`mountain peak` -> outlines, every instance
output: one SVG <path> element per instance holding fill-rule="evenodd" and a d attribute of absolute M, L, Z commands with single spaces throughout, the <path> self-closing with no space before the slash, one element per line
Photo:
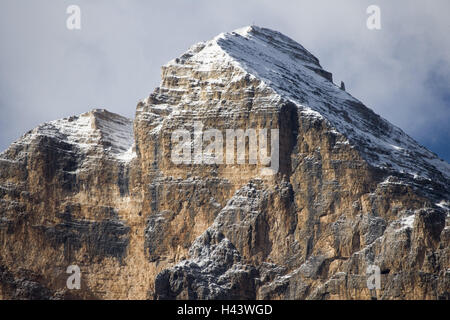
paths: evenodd
<path fill-rule="evenodd" d="M 82 153 L 95 156 L 99 154 L 104 154 L 120 160 L 126 161 L 133 155 L 132 146 L 134 141 L 133 132 L 133 121 L 120 115 L 110 112 L 105 109 L 93 109 L 82 114 L 48 122 L 40 125 L 34 129 L 29 131 L 17 141 L 13 143 L 12 147 L 17 147 L 31 145 L 42 139 L 50 139 L 58 143 L 62 143 L 71 145 Z M 1 156 L 6 156 L 9 150 L 6 150 Z"/>
<path fill-rule="evenodd" d="M 245 63 L 251 54 L 255 64 L 259 64 L 263 63 L 269 66 L 275 61 L 271 59 L 282 59 L 286 63 L 293 62 L 300 63 L 313 69 L 322 69 L 318 59 L 301 45 L 295 41 L 281 33 L 270 29 L 252 25 L 237 29 L 233 31 L 225 33 L 221 33 L 212 39 L 208 41 L 195 44 L 185 53 L 180 57 L 169 62 L 166 66 L 172 65 L 189 58 L 194 58 L 203 59 L 203 63 L 207 63 L 212 60 L 217 63 L 228 63 L 233 60 L 236 63 Z M 326 78 L 332 77 L 327 75 Z"/>
<path fill-rule="evenodd" d="M 300 44 L 289 37 L 277 31 L 267 28 L 266 28 L 253 25 L 237 29 L 229 33 L 224 34 L 226 38 L 235 35 L 239 35 L 251 41 L 259 41 L 268 48 L 273 48 L 288 55 L 293 59 L 310 63 L 317 67 L 321 67 L 318 59 Z"/>
<path fill-rule="evenodd" d="M 226 86 L 246 76 L 260 82 L 260 85 L 273 92 L 272 101 L 288 101 L 296 105 L 301 115 L 325 120 L 336 134 L 360 152 L 367 162 L 373 166 L 414 178 L 439 181 L 446 187 L 450 178 L 450 165 L 419 144 L 400 129 L 378 115 L 348 93 L 332 82 L 332 75 L 321 67 L 319 60 L 300 44 L 279 32 L 256 26 L 248 26 L 226 33 L 222 33 L 208 41 L 195 44 L 185 53 L 178 58 L 173 60 L 163 67 L 163 76 L 161 88 L 172 92 L 171 96 L 176 96 L 183 99 L 188 97 L 181 92 L 189 89 L 181 85 L 180 79 L 190 79 L 193 84 L 197 76 L 210 85 Z M 232 68 L 234 77 L 224 82 L 224 75 Z M 196 74 L 191 79 L 189 74 Z M 173 85 L 175 78 L 177 85 Z"/>
<path fill-rule="evenodd" d="M 275 31 L 251 25 L 192 46 L 185 54 L 163 66 L 161 84 L 148 98 L 138 103 L 134 121 L 101 109 L 44 124 L 24 136 L 0 156 L 0 295 L 2 299 L 28 298 L 37 299 L 83 298 L 118 299 L 257 299 L 449 299 L 450 217 L 450 166 L 333 83 L 317 59 L 298 43 Z M 70 290 L 62 280 L 68 265 L 82 266 L 84 283 L 81 290 Z M 278 162 L 274 174 L 267 177 L 260 172 L 267 167 L 268 138 L 260 134 L 270 130 L 270 160 Z M 367 287 L 368 266 L 376 267 L 382 286 L 380 290 Z M 174 159 L 179 150 L 186 156 L 181 163 Z"/>

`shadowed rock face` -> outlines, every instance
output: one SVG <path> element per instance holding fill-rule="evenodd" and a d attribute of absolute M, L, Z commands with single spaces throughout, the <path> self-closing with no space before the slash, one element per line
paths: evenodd
<path fill-rule="evenodd" d="M 186 299 L 256 299 L 256 287 L 255 283 L 258 276 L 258 271 L 253 266 L 242 264 L 240 254 L 233 245 L 222 233 L 210 228 L 198 238 L 194 242 L 190 250 L 191 259 L 183 261 L 172 269 L 167 269 L 158 274 L 155 280 L 155 297 L 158 299 L 173 299 L 177 298 Z"/>
<path fill-rule="evenodd" d="M 134 121 L 103 110 L 94 110 L 85 114 L 44 124 L 26 134 L 0 155 L 0 299 L 374 299 L 449 299 L 450 285 L 450 182 L 450 166 L 331 82 L 333 76 L 321 67 L 318 59 L 296 42 L 275 31 L 256 27 L 248 27 L 218 36 L 210 41 L 195 45 L 180 57 L 163 66 L 161 84 L 149 97 L 138 104 Z M 171 136 L 174 130 L 185 129 L 191 132 L 199 121 L 205 130 L 213 128 L 225 133 L 227 129 L 279 129 L 279 171 L 273 176 L 262 175 L 263 164 L 242 164 L 175 164 L 171 159 L 172 144 Z M 79 265 L 82 274 L 80 291 L 66 288 L 68 265 Z M 380 268 L 381 288 L 368 290 L 366 270 L 370 265 Z"/>
<path fill-rule="evenodd" d="M 84 245 L 86 245 L 87 255 L 103 257 L 110 256 L 122 260 L 126 253 L 129 240 L 128 238 L 129 228 L 123 222 L 116 219 L 107 219 L 98 221 L 72 220 L 70 215 L 63 217 L 61 222 L 53 226 L 36 226 L 35 228 L 39 229 L 48 243 L 57 248 L 63 245 L 66 258 L 69 262 L 71 259 L 71 253 L 80 249 Z"/>

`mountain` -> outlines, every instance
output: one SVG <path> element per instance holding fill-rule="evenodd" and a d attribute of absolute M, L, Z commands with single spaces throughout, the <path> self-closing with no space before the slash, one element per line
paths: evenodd
<path fill-rule="evenodd" d="M 273 30 L 252 26 L 219 35 L 210 41 L 196 44 L 181 56 L 163 66 L 160 86 L 147 98 L 138 103 L 134 121 L 103 110 L 94 110 L 85 114 L 44 124 L 26 134 L 0 155 L 0 298 L 49 299 L 255 299 L 450 299 L 450 166 L 332 82 L 332 74 L 321 67 L 319 60 L 295 41 Z M 269 148 L 278 167 L 270 171 L 262 161 L 252 162 L 251 134 L 246 145 L 249 149 L 239 164 L 239 155 L 231 161 L 212 161 L 197 145 L 205 140 L 207 131 L 227 137 L 227 130 L 271 131 L 271 143 L 278 134 L 279 143 Z M 174 162 L 174 135 L 186 131 L 190 140 L 183 143 L 194 155 L 186 161 Z M 66 268 L 77 264 L 81 270 L 81 290 L 68 290 Z M 369 288 L 367 270 L 380 270 L 380 288 Z M 258 148 L 263 148 L 260 134 Z"/>

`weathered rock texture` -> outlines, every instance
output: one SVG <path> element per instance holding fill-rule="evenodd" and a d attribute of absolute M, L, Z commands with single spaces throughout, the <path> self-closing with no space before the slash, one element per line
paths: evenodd
<path fill-rule="evenodd" d="M 82 115 L 45 124 L 26 134 L 0 155 L 0 298 L 9 299 L 327 299 L 450 299 L 450 166 L 334 84 L 330 73 L 322 69 L 317 59 L 299 44 L 275 31 L 250 26 L 196 45 L 163 67 L 161 86 L 137 105 L 135 122 L 103 110 L 94 110 Z M 204 130 L 214 128 L 224 133 L 228 129 L 279 129 L 280 168 L 275 175 L 262 175 L 263 164 L 173 164 L 171 134 L 178 129 L 193 130 L 194 122 L 202 122 Z M 82 271 L 80 291 L 66 288 L 68 265 L 78 265 Z M 381 289 L 368 290 L 366 269 L 372 264 L 381 269 Z"/>

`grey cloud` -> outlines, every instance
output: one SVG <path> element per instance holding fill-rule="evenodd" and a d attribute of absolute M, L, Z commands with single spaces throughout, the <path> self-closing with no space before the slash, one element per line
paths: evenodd
<path fill-rule="evenodd" d="M 278 30 L 298 41 L 319 58 L 324 68 L 334 73 L 336 83 L 344 79 L 348 91 L 386 118 L 449 160 L 450 154 L 448 150 L 450 111 L 449 103 L 450 73 L 449 2 L 445 0 L 425 1 L 352 0 L 342 1 L 235 1 L 210 1 L 76 0 L 67 1 L 39 0 L 3 0 L 0 15 L 0 39 L 2 46 L 0 53 L 0 149 L 4 149 L 22 134 L 42 122 L 84 112 L 95 107 L 102 107 L 133 118 L 136 102 L 147 96 L 159 82 L 160 66 L 180 54 L 195 42 L 208 39 L 219 33 L 253 23 Z M 65 28 L 66 8 L 70 4 L 78 4 L 82 10 L 82 31 L 70 31 Z M 382 31 L 370 31 L 365 27 L 367 6 L 375 3 L 381 7 L 382 19 Z"/>

